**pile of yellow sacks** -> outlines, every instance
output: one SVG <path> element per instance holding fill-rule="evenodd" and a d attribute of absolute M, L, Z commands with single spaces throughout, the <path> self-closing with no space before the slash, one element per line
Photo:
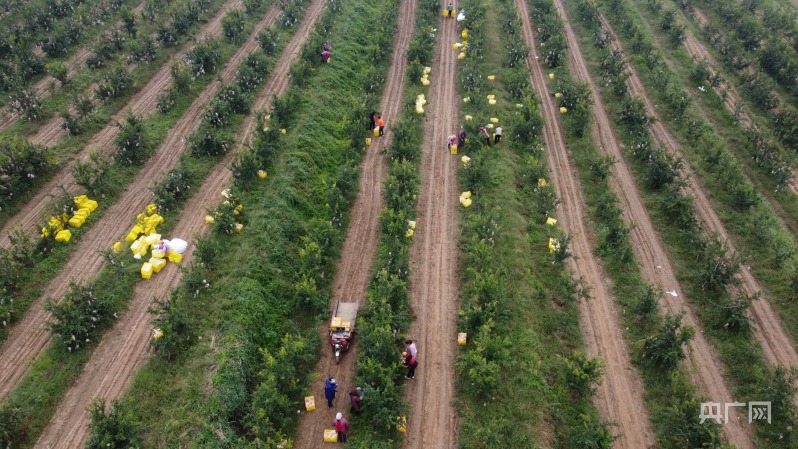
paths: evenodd
<path fill-rule="evenodd" d="M 465 207 L 469 207 L 472 203 L 471 197 L 472 195 L 470 191 L 466 191 L 461 193 L 459 200 L 461 205 Z"/>
<path fill-rule="evenodd" d="M 429 75 L 431 71 L 431 67 L 424 67 L 424 69 L 423 74 L 421 78 L 421 82 L 424 86 L 428 86 L 430 83 L 429 79 Z"/>
<path fill-rule="evenodd" d="M 408 229 L 406 230 L 405 237 L 408 238 L 412 237 L 416 228 L 416 221 L 412 220 L 407 221 L 408 225 Z"/>
<path fill-rule="evenodd" d="M 65 213 L 59 216 L 54 216 L 49 219 L 46 227 L 42 227 L 42 237 L 48 237 L 51 232 L 55 232 L 55 241 L 67 243 L 71 237 L 71 232 L 66 228 L 67 224 L 72 227 L 77 228 L 81 227 L 90 214 L 98 207 L 98 202 L 90 199 L 85 195 L 81 195 L 73 198 L 73 202 L 78 208 L 71 218 Z"/>
<path fill-rule="evenodd" d="M 164 222 L 164 218 L 157 213 L 157 207 L 155 204 L 151 204 L 146 207 L 145 213 L 142 213 L 137 216 L 137 223 L 130 231 L 125 240 L 129 243 L 137 241 L 140 237 L 144 237 L 157 233 L 156 226 Z M 138 252 L 134 250 L 134 255 Z"/>
<path fill-rule="evenodd" d="M 416 112 L 419 114 L 423 114 L 424 112 L 424 106 L 426 103 L 425 95 L 420 93 L 417 97 L 415 105 Z"/>

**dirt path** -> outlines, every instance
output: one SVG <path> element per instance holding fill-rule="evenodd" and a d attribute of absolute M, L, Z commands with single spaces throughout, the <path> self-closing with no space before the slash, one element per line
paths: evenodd
<path fill-rule="evenodd" d="M 453 408 L 456 354 L 456 320 L 459 301 L 459 277 L 457 272 L 459 228 L 457 167 L 460 157 L 449 154 L 446 144 L 448 135 L 456 132 L 459 126 L 459 98 L 456 90 L 457 74 L 456 52 L 452 50 L 453 43 L 460 41 L 455 19 L 441 17 L 428 93 L 420 167 L 420 189 L 418 197 L 415 239 L 410 251 L 410 304 L 415 318 L 408 332 L 417 342 L 419 366 L 415 380 L 408 380 L 405 396 L 411 405 L 404 448 L 457 448 L 456 412 Z"/>
<path fill-rule="evenodd" d="M 128 110 L 132 111 L 138 117 L 146 119 L 156 111 L 158 97 L 172 85 L 170 70 L 171 64 L 193 48 L 195 43 L 209 36 L 220 37 L 222 32 L 221 22 L 227 11 L 243 6 L 242 0 L 229 0 L 208 23 L 203 26 L 195 40 L 189 43 L 154 75 L 143 89 L 138 92 L 119 113 L 110 119 L 107 126 L 94 135 L 81 152 L 74 157 L 84 162 L 89 161 L 89 154 L 92 149 L 97 149 L 108 155 L 112 155 L 116 148 L 114 142 L 119 130 L 115 123 L 123 120 Z M 76 185 L 71 171 L 75 161 L 69 161 L 27 202 L 26 206 L 9 219 L 0 230 L 0 246 L 9 247 L 8 236 L 16 227 L 20 227 L 27 232 L 39 228 L 46 220 L 43 216 L 50 202 L 51 197 L 60 193 L 59 185 L 76 194 L 83 189 Z M 43 129 L 39 133 L 59 135 L 63 132 L 59 125 L 47 131 Z M 105 206 L 100 199 L 100 208 Z"/>
<path fill-rule="evenodd" d="M 86 61 L 92 53 L 92 48 L 95 41 L 91 41 L 86 46 L 79 49 L 67 59 L 64 63 L 67 68 L 67 75 L 68 79 L 72 79 L 84 66 Z M 56 90 L 61 86 L 61 82 L 49 75 L 45 75 L 44 77 L 33 85 L 33 89 L 36 93 L 37 98 L 41 100 L 49 96 L 51 82 Z M 0 131 L 4 130 L 18 121 L 20 117 L 6 107 L 0 110 Z M 139 15 L 144 8 L 145 4 L 143 1 L 133 11 Z M 122 23 L 120 19 L 116 24 L 119 25 Z M 112 29 L 111 26 L 106 29 Z"/>
<path fill-rule="evenodd" d="M 767 362 L 787 367 L 798 366 L 798 356 L 791 338 L 784 328 L 780 319 L 765 297 L 754 301 L 749 310 L 755 326 L 755 336 L 762 345 Z M 731 251 L 736 252 L 730 239 L 728 232 L 712 206 L 701 185 L 698 177 L 687 163 L 682 172 L 688 181 L 688 186 L 695 202 L 697 217 L 709 234 L 717 233 L 721 240 L 725 242 Z M 629 67 L 630 76 L 628 81 L 631 94 L 644 100 L 648 113 L 656 118 L 650 129 L 658 144 L 675 156 L 684 158 L 679 144 L 666 129 L 648 97 L 639 76 L 633 67 Z M 741 268 L 742 290 L 750 296 L 762 291 L 762 287 L 753 276 L 748 266 L 743 265 Z M 618 48 L 623 52 L 623 47 L 606 19 L 602 15 L 602 23 L 612 34 Z"/>
<path fill-rule="evenodd" d="M 200 126 L 202 114 L 220 86 L 218 78 L 212 82 L 195 100 L 145 166 L 130 184 L 117 203 L 110 207 L 104 216 L 85 235 L 80 244 L 65 263 L 58 275 L 45 286 L 42 296 L 33 304 L 25 316 L 11 331 L 0 352 L 0 360 L 6 362 L 0 371 L 0 400 L 5 397 L 25 372 L 38 353 L 44 350 L 51 338 L 45 324 L 49 314 L 42 309 L 47 297 L 61 300 L 71 280 L 81 283 L 87 283 L 96 276 L 105 261 L 99 251 L 109 248 L 114 242 L 123 237 L 132 225 L 132 221 L 152 200 L 153 194 L 148 190 L 155 180 L 159 179 L 178 163 L 180 156 L 188 147 L 187 137 Z M 258 48 L 257 33 L 275 20 L 279 12 L 275 5 L 254 28 L 252 35 L 239 49 L 220 73 L 220 77 L 228 84 L 234 79 L 238 68 L 243 59 Z"/>
<path fill-rule="evenodd" d="M 388 126 L 383 137 L 374 139 L 375 143 L 368 147 L 360 168 L 361 177 L 333 287 L 333 294 L 330 305 L 332 310 L 336 301 L 359 301 L 362 307 L 379 243 L 379 217 L 384 203 L 382 182 L 385 177 L 387 166 L 386 156 L 380 151 L 391 144 L 393 135 L 389 125 L 399 120 L 402 110 L 408 45 L 414 31 L 416 8 L 416 0 L 403 0 L 399 7 L 397 29 L 393 45 L 392 59 L 381 100 L 381 112 Z M 336 412 L 340 411 L 348 416 L 348 392 L 354 385 L 355 370 L 354 365 L 358 348 L 357 341 L 337 365 L 328 344 L 327 321 L 320 329 L 322 344 L 321 357 L 314 371 L 320 375 L 311 385 L 311 390 L 317 399 L 317 410 L 311 413 L 304 414 L 295 437 L 294 449 L 319 447 L 324 429 L 331 428 Z M 327 408 L 324 398 L 324 382 L 327 376 L 333 376 L 339 386 L 334 409 Z"/>
<path fill-rule="evenodd" d="M 60 127 L 64 120 L 59 117 L 55 117 L 38 129 L 36 133 L 29 137 L 29 141 L 34 144 L 49 146 L 54 146 L 66 135 L 66 131 Z M 212 35 L 217 37 L 221 36 L 221 21 L 228 10 L 235 8 L 241 8 L 243 5 L 243 0 L 237 0 L 234 2 L 229 2 L 223 6 L 210 22 L 205 25 L 189 48 L 193 48 L 193 44 L 208 36 Z M 95 88 L 99 85 L 95 82 L 90 85 L 88 89 L 88 97 L 93 100 L 96 98 Z M 184 54 L 182 51 L 163 66 L 168 74 L 171 63 Z M 119 121 L 128 108 L 122 108 L 114 118 Z M 125 67 L 128 73 L 132 72 L 136 65 L 125 65 Z M 155 103 L 157 96 L 155 96 L 153 100 L 151 111 L 154 111 Z M 75 112 L 70 105 L 69 113 L 75 114 Z M 153 84 L 152 80 L 148 83 L 148 87 Z M 108 123 L 116 123 L 113 119 Z M 169 87 L 167 84 L 163 90 Z M 157 78 L 159 72 L 153 79 Z M 171 84 L 171 77 L 169 81 Z"/>
<path fill-rule="evenodd" d="M 594 233 L 587 226 L 586 206 L 577 174 L 569 158 L 558 110 L 552 99 L 541 65 L 537 63 L 537 48 L 526 0 L 514 0 L 521 15 L 524 35 L 527 46 L 532 50 L 526 62 L 532 73 L 530 81 L 543 100 L 542 109 L 546 123 L 543 136 L 548 155 L 550 171 L 558 196 L 563 201 L 558 216 L 560 224 L 572 237 L 571 250 L 575 257 L 568 260 L 570 268 L 590 286 L 592 299 L 580 301 L 580 323 L 585 339 L 587 351 L 591 357 L 601 357 L 607 364 L 603 382 L 598 388 L 595 401 L 604 419 L 617 422 L 621 436 L 614 445 L 618 448 L 639 449 L 655 447 L 656 442 L 644 404 L 642 383 L 634 368 L 622 333 L 618 316 L 618 309 L 606 280 L 607 276 L 593 252 L 592 245 L 588 237 Z M 569 53 L 573 59 L 583 59 L 575 44 L 569 41 Z"/>
<path fill-rule="evenodd" d="M 87 407 L 94 397 L 103 397 L 109 400 L 121 397 L 137 369 L 147 360 L 152 317 L 147 311 L 153 297 L 163 297 L 180 282 L 183 273 L 173 264 L 168 264 L 165 269 L 148 281 L 139 283 L 125 313 L 104 338 L 82 373 L 59 406 L 52 420 L 40 438 L 36 447 L 56 448 L 61 447 L 82 447 L 86 437 L 88 418 Z M 218 205 L 220 192 L 232 183 L 232 175 L 228 168 L 234 156 L 232 152 L 214 167 L 200 188 L 188 201 L 180 220 L 171 235 L 183 237 L 205 235 L 210 228 L 203 222 L 204 210 Z M 302 47 L 323 11 L 326 0 L 315 0 L 308 8 L 299 27 L 281 55 L 264 87 L 260 91 L 252 107 L 253 112 L 269 107 L 273 96 L 282 94 L 287 89 L 290 63 L 298 57 Z M 255 116 L 250 114 L 241 130 L 237 133 L 233 147 L 237 148 L 247 137 L 255 124 Z M 182 265 L 187 266 L 191 261 L 195 247 L 192 243 L 184 254 Z M 273 22 L 277 15 L 269 14 L 269 20 Z"/>

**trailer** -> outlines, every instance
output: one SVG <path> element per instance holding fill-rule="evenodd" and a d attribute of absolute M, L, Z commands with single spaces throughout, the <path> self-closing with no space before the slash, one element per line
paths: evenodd
<path fill-rule="evenodd" d="M 351 344 L 355 330 L 355 323 L 357 315 L 359 302 L 341 302 L 339 299 L 336 303 L 330 325 L 330 345 L 334 352 L 337 364 L 340 360 L 341 353 L 348 351 Z"/>

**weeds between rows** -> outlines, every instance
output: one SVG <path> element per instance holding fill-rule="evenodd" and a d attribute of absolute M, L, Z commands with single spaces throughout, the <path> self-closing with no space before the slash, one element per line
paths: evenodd
<path fill-rule="evenodd" d="M 298 61 L 292 64 L 292 85 L 283 97 L 301 99 L 286 116 L 272 112 L 272 126 L 289 130 L 277 143 L 256 139 L 254 151 L 266 150 L 275 162 L 268 181 L 236 194 L 249 210 L 245 232 L 231 237 L 216 232 L 200 244 L 216 248 L 216 257 L 202 258 L 170 300 L 175 309 L 157 320 L 161 323 L 186 319 L 188 332 L 176 337 L 184 341 L 192 335 L 212 338 L 212 349 L 194 339 L 174 354 L 174 361 L 154 360 L 138 375 L 132 391 L 135 415 L 144 422 L 145 439 L 169 445 L 188 440 L 206 447 L 270 445 L 294 431 L 296 411 L 307 388 L 307 374 L 317 357 L 319 335 L 315 332 L 329 301 L 329 289 L 346 224 L 346 215 L 357 188 L 357 169 L 366 132 L 363 120 L 375 97 L 388 62 L 383 49 L 390 45 L 396 5 L 332 1 Z M 334 42 L 334 61 L 329 65 L 319 65 L 317 52 L 324 40 Z M 182 396 L 177 390 L 186 388 L 184 373 L 194 373 L 190 393 Z M 160 395 L 151 397 L 151 383 L 157 383 Z M 146 423 L 167 423 L 160 427 Z M 203 288 L 203 280 L 212 286 Z"/>
<path fill-rule="evenodd" d="M 781 370 L 773 371 L 764 366 L 760 347 L 752 343 L 749 335 L 750 327 L 745 313 L 750 299 L 738 296 L 731 297 L 725 289 L 734 282 L 740 264 L 717 239 L 696 231 L 697 220 L 691 199 L 682 193 L 683 181 L 679 178 L 680 160 L 667 157 L 662 149 L 654 147 L 647 131 L 649 120 L 640 101 L 630 98 L 624 88 L 613 94 L 605 87 L 603 97 L 620 96 L 620 102 L 605 103 L 610 112 L 617 115 L 617 126 L 628 148 L 632 148 L 630 160 L 640 183 L 646 205 L 664 240 L 672 243 L 666 248 L 684 290 L 696 306 L 694 311 L 701 321 L 704 333 L 709 335 L 720 355 L 733 381 L 730 386 L 737 395 L 736 400 L 762 400 L 755 397 L 771 397 L 774 405 L 774 425 L 757 427 L 762 443 L 768 442 L 778 447 L 791 437 L 786 432 L 792 421 L 792 388 L 788 387 L 790 375 Z M 595 50 L 584 44 L 585 53 L 593 56 L 592 61 L 601 60 L 611 53 L 607 36 L 600 28 L 595 4 L 582 2 L 577 11 L 571 11 L 592 27 L 592 31 L 585 30 L 580 23 L 575 26 L 583 36 L 592 33 L 602 50 Z M 668 80 L 669 85 L 659 87 L 663 95 L 672 95 L 678 84 Z M 658 58 L 650 51 L 645 53 L 653 59 Z M 628 32 L 636 29 L 628 24 Z M 621 10 L 614 13 L 623 18 Z M 617 76 L 607 72 L 604 76 Z M 591 68 L 596 71 L 595 61 Z"/>
<path fill-rule="evenodd" d="M 537 180 L 549 178 L 542 152 L 541 134 L 544 124 L 539 107 L 539 99 L 530 86 L 524 60 L 529 54 L 512 1 L 503 0 L 485 4 L 473 1 L 463 2 L 469 17 L 467 57 L 461 65 L 461 93 L 470 99 L 461 112 L 474 118 L 464 123 L 467 134 L 473 136 L 464 151 L 472 159 L 460 169 L 461 186 L 472 193 L 473 205 L 464 210 L 461 241 L 462 305 L 459 328 L 469 334 L 469 342 L 458 358 L 459 411 L 463 419 L 460 434 L 460 447 L 474 447 L 490 443 L 528 448 L 544 438 L 553 438 L 552 444 L 573 447 L 609 447 L 614 439 L 608 423 L 602 422 L 592 402 L 595 384 L 601 379 L 601 362 L 584 357 L 576 304 L 580 297 L 580 287 L 564 267 L 568 238 L 560 229 L 544 224 L 548 216 L 554 213 L 557 201 L 553 185 L 539 186 Z M 478 131 L 492 117 L 498 118 L 505 131 L 503 143 L 489 148 Z M 563 241 L 562 253 L 549 254 L 546 245 L 551 236 Z M 489 107 L 485 95 L 496 94 L 497 104 Z M 499 16 L 495 11 L 510 11 Z"/>
<path fill-rule="evenodd" d="M 74 241 L 66 245 L 54 242 L 55 231 L 49 237 L 33 240 L 17 231 L 10 249 L 0 249 L 0 263 L 3 269 L 0 281 L 6 293 L 14 293 L 14 302 L 0 301 L 0 315 L 9 325 L 21 318 L 27 309 L 40 295 L 42 286 L 56 275 L 80 241 L 80 237 L 89 230 L 94 222 L 98 221 L 124 190 L 157 147 L 165 140 L 170 130 L 178 121 L 200 93 L 213 81 L 212 75 L 238 50 L 238 44 L 210 39 L 199 43 L 187 56 L 198 61 L 192 65 L 182 63 L 177 66 L 182 68 L 173 72 L 176 86 L 166 93 L 173 100 L 170 110 L 156 113 L 144 121 L 129 113 L 120 127 L 120 134 L 117 138 L 115 152 L 95 153 L 89 162 L 77 162 L 73 171 L 77 184 L 84 188 L 90 197 L 98 200 L 100 207 L 81 228 L 72 229 Z M 62 194 L 53 200 L 47 215 L 72 214 L 75 208 L 70 194 L 64 189 Z M 203 168 L 213 164 L 213 156 L 203 162 L 185 163 L 194 175 L 199 175 Z M 255 62 L 258 71 L 264 72 L 269 62 L 255 56 L 247 59 L 242 66 L 249 67 Z M 157 195 L 163 196 L 170 184 L 154 185 Z M 225 117 L 236 117 L 231 107 L 222 111 Z M 196 76 L 192 81 L 192 73 L 197 70 L 208 72 L 206 76 Z M 239 100 L 248 89 L 240 86 L 237 90 Z M 160 204 L 164 213 L 172 209 L 172 204 Z M 7 329 L 5 325 L 0 333 L 0 341 L 7 336 Z M 222 139 L 229 130 L 216 132 Z M 256 23 L 256 16 L 246 24 Z M 184 190 L 186 196 L 191 190 Z"/>

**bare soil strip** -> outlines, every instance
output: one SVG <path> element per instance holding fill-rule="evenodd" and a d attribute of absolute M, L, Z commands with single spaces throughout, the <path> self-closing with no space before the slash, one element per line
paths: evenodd
<path fill-rule="evenodd" d="M 67 68 L 67 78 L 71 79 L 84 67 L 86 60 L 92 55 L 92 47 L 95 41 L 91 41 L 86 46 L 79 49 L 67 59 L 64 63 Z M 61 86 L 61 82 L 49 75 L 45 75 L 44 77 L 33 85 L 33 89 L 36 93 L 37 98 L 41 100 L 49 96 L 51 82 L 55 89 Z M 0 131 L 4 130 L 18 121 L 21 117 L 6 107 L 0 110 Z M 139 15 L 144 8 L 146 3 L 142 2 L 132 11 Z M 115 23 L 121 24 L 121 20 Z"/>
<path fill-rule="evenodd" d="M 379 217 L 384 203 L 382 182 L 387 170 L 387 162 L 382 150 L 391 144 L 393 136 L 390 125 L 398 120 L 402 110 L 408 46 L 414 31 L 416 8 L 416 0 L 403 0 L 399 8 L 397 30 L 393 45 L 392 59 L 381 100 L 382 115 L 388 125 L 384 137 L 374 138 L 375 143 L 368 147 L 360 168 L 361 177 L 357 196 L 351 214 L 350 221 L 333 285 L 333 293 L 330 305 L 331 309 L 337 301 L 359 301 L 362 308 L 377 252 L 380 234 Z M 294 449 L 319 447 L 324 429 L 331 428 L 336 412 L 340 411 L 347 415 L 348 408 L 346 391 L 354 385 L 355 370 L 354 365 L 358 347 L 357 342 L 337 364 L 328 344 L 328 321 L 319 330 L 322 341 L 321 357 L 314 371 L 320 375 L 311 385 L 311 390 L 319 400 L 318 410 L 303 415 L 295 438 Z M 339 392 L 335 401 L 335 408 L 329 409 L 324 402 L 324 382 L 327 376 L 334 376 L 339 386 Z"/>
<path fill-rule="evenodd" d="M 147 350 L 150 338 L 152 316 L 147 310 L 153 298 L 163 297 L 180 282 L 183 273 L 173 264 L 169 264 L 161 272 L 148 281 L 139 283 L 126 311 L 103 340 L 87 364 L 85 369 L 58 407 L 53 419 L 40 437 L 37 446 L 52 448 L 81 447 L 87 436 L 88 414 L 86 408 L 96 396 L 111 400 L 121 397 L 138 367 L 145 363 L 148 357 Z M 187 202 L 180 220 L 171 233 L 176 236 L 202 236 L 210 230 L 203 220 L 205 209 L 218 205 L 220 192 L 231 184 L 232 175 L 228 168 L 234 155 L 231 151 L 210 173 L 199 189 Z M 288 86 L 290 63 L 297 58 L 315 23 L 321 16 L 326 0 L 315 0 L 308 8 L 302 21 L 277 62 L 266 84 L 259 93 L 252 106 L 252 112 L 269 107 L 273 96 L 282 94 Z M 243 143 L 255 125 L 254 113 L 248 117 L 235 139 L 236 145 Z M 182 265 L 191 263 L 195 247 L 192 243 L 184 254 Z M 269 23 L 273 23 L 277 16 L 274 7 L 268 17 Z"/>
<path fill-rule="evenodd" d="M 605 152 L 615 157 L 619 162 L 613 169 L 612 186 L 621 199 L 626 214 L 625 218 L 626 224 L 635 223 L 632 232 L 632 245 L 648 280 L 664 291 L 675 291 L 678 296 L 665 295 L 665 300 L 660 302 L 660 310 L 674 314 L 686 311 L 683 322 L 698 329 L 695 337 L 688 345 L 687 357 L 690 379 L 709 400 L 715 402 L 735 402 L 731 392 L 726 386 L 723 373 L 724 369 L 703 334 L 696 318 L 686 301 L 660 238 L 656 232 L 642 200 L 628 164 L 612 131 L 611 123 L 598 97 L 594 113 L 597 125 L 598 136 Z M 598 93 L 598 88 L 588 71 L 573 31 L 569 24 L 566 28 L 566 37 L 574 58 L 569 62 L 579 79 L 590 83 L 594 93 Z M 738 414 L 722 430 L 731 443 L 740 448 L 753 448 L 751 430 Z M 560 0 L 555 1 L 561 16 L 567 17 Z"/>
<path fill-rule="evenodd" d="M 558 216 L 560 224 L 572 237 L 571 250 L 575 257 L 569 259 L 570 268 L 590 286 L 592 299 L 580 301 L 580 321 L 585 339 L 587 351 L 591 357 L 601 357 L 607 364 L 604 380 L 597 390 L 596 403 L 604 419 L 617 422 L 622 436 L 615 443 L 618 448 L 637 449 L 655 447 L 656 442 L 644 404 L 642 383 L 633 366 L 620 326 L 618 310 L 609 287 L 606 282 L 607 277 L 595 255 L 588 237 L 592 232 L 587 226 L 586 206 L 577 175 L 569 159 L 557 108 L 553 101 L 541 66 L 537 61 L 537 48 L 526 2 L 522 0 L 515 0 L 516 6 L 521 13 L 524 36 L 527 44 L 532 51 L 526 62 L 532 72 L 530 80 L 543 101 L 542 108 L 546 122 L 543 136 L 549 159 L 549 168 L 562 208 Z M 581 59 L 581 53 L 573 53 L 579 48 L 569 41 L 570 58 Z"/>
<path fill-rule="evenodd" d="M 46 298 L 62 299 L 71 279 L 79 283 L 86 283 L 96 276 L 105 261 L 99 251 L 108 248 L 128 231 L 135 216 L 143 211 L 146 205 L 152 201 L 152 193 L 148 190 L 154 181 L 159 179 L 178 163 L 180 155 L 188 148 L 187 137 L 201 124 L 204 111 L 221 84 L 217 78 L 195 100 L 145 166 L 134 179 L 115 205 L 110 207 L 102 219 L 86 233 L 79 246 L 71 255 L 58 275 L 48 283 L 41 296 L 31 307 L 23 319 L 10 332 L 7 340 L 0 351 L 0 360 L 6 362 L 0 371 L 0 400 L 5 397 L 22 376 L 34 359 L 47 345 L 50 340 L 50 332 L 45 328 L 49 314 L 42 308 Z M 256 50 L 259 45 L 256 38 L 259 31 L 275 21 L 279 11 L 274 5 L 255 27 L 251 36 L 238 50 L 219 75 L 226 84 L 235 79 L 238 67 L 244 58 Z"/>
<path fill-rule="evenodd" d="M 459 39 L 455 18 L 441 18 L 428 92 L 420 170 L 420 192 L 418 197 L 415 239 L 410 251 L 410 274 L 411 284 L 409 299 L 415 318 L 409 330 L 411 336 L 417 341 L 419 366 L 415 379 L 409 380 L 405 394 L 411 405 L 407 432 L 405 436 L 404 448 L 457 448 L 455 413 L 453 409 L 456 354 L 456 320 L 459 301 L 459 276 L 457 272 L 459 230 L 457 166 L 458 156 L 450 155 L 446 145 L 447 137 L 458 130 L 459 100 L 456 89 L 457 75 L 456 53 L 451 48 Z"/>
<path fill-rule="evenodd" d="M 146 86 L 138 92 L 121 111 L 109 120 L 109 124 L 95 135 L 75 159 L 87 162 L 91 149 L 97 149 L 106 153 L 112 153 L 115 148 L 114 142 L 119 130 L 115 123 L 122 121 L 128 111 L 145 120 L 156 111 L 158 97 L 172 85 L 172 79 L 170 71 L 171 64 L 193 48 L 195 43 L 210 36 L 220 37 L 222 32 L 221 21 L 228 11 L 243 6 L 242 0 L 229 0 L 219 11 L 216 16 L 201 29 L 196 40 L 188 44 L 153 76 Z M 75 162 L 68 162 L 29 200 L 25 207 L 8 220 L 0 230 L 0 246 L 9 247 L 8 235 L 18 226 L 27 231 L 36 229 L 44 223 L 42 215 L 49 203 L 50 197 L 60 193 L 59 185 L 74 193 L 79 189 L 71 172 Z M 61 136 L 60 121 L 56 125 L 50 126 L 49 131 L 42 127 L 37 135 L 51 134 Z M 100 207 L 105 206 L 100 202 Z"/>

